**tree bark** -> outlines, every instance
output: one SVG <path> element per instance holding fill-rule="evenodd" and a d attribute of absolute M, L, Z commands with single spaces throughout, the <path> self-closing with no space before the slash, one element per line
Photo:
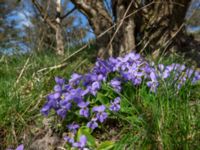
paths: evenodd
<path fill-rule="evenodd" d="M 137 22 L 137 33 L 140 38 L 141 39 L 138 39 L 143 41 L 140 47 L 140 49 L 144 49 L 144 47 L 148 50 L 147 53 L 150 53 L 155 51 L 159 53 L 156 54 L 159 55 L 162 50 L 165 49 L 169 48 L 176 44 L 177 48 L 181 47 L 182 40 L 184 29 L 185 29 L 183 24 L 187 10 L 191 0 L 178 0 L 174 1 L 168 0 L 153 0 L 153 5 L 147 9 L 142 11 L 142 13 L 138 13 L 137 15 L 137 19 L 142 18 L 140 22 Z"/>
<path fill-rule="evenodd" d="M 40 15 L 43 19 L 45 23 L 47 23 L 51 29 L 55 32 L 56 45 L 56 49 L 55 49 L 57 54 L 59 55 L 63 55 L 64 53 L 64 39 L 62 29 L 62 24 L 61 24 L 63 19 L 67 17 L 76 10 L 76 7 L 75 7 L 68 12 L 62 16 L 61 15 L 61 9 L 62 7 L 61 0 L 56 0 L 56 16 L 52 17 L 49 16 L 48 11 L 48 10 L 43 7 L 37 0 L 32 0 L 32 2 L 37 9 Z M 47 6 L 53 1 L 48 0 L 47 2 Z"/>
<path fill-rule="evenodd" d="M 113 32 L 117 32 L 114 38 L 113 43 L 112 42 L 115 52 L 115 56 L 121 55 L 125 53 L 129 52 L 135 49 L 135 29 L 135 25 L 134 16 L 126 18 L 130 13 L 132 13 L 134 5 L 133 1 L 129 0 L 126 1 L 122 0 L 113 0 L 112 3 L 113 15 L 115 19 L 115 22 L 117 25 Z"/>
<path fill-rule="evenodd" d="M 170 48 L 173 44 L 177 45 L 181 45 L 182 39 L 181 41 L 180 35 L 182 35 L 184 31 L 183 24 L 185 15 L 191 0 L 137 0 L 111 0 L 112 6 L 112 14 L 109 14 L 104 5 L 103 0 L 90 0 L 92 1 L 84 0 L 81 1 L 77 0 L 71 0 L 75 5 L 87 18 L 97 37 L 102 33 L 108 29 L 113 28 L 96 40 L 97 47 L 99 56 L 104 58 L 110 56 L 116 56 L 121 55 L 137 48 L 137 51 L 145 51 L 151 53 L 156 50 L 166 50 L 166 48 Z"/>
<path fill-rule="evenodd" d="M 89 22 L 89 23 L 93 30 L 96 36 L 98 36 L 104 31 L 111 27 L 113 24 L 112 19 L 108 12 L 104 9 L 104 5 L 103 1 L 99 0 L 95 0 L 89 1 L 85 0 L 79 1 L 81 0 L 72 0 L 72 1 L 76 6 L 87 18 Z M 108 31 L 101 37 L 96 39 L 96 44 L 98 51 L 98 56 L 101 57 L 106 57 L 110 55 L 112 55 L 112 48 L 111 46 L 109 50 L 105 50 L 108 49 L 106 45 L 110 42 L 109 41 L 111 34 L 112 31 Z"/>
<path fill-rule="evenodd" d="M 116 12 L 115 16 L 111 16 L 107 10 L 105 8 L 104 4 L 102 0 L 95 0 L 91 1 L 83 0 L 82 1 L 76 0 L 72 0 L 72 1 L 76 6 L 87 18 L 94 32 L 97 37 L 102 34 L 102 33 L 108 29 L 110 29 L 108 32 L 96 40 L 96 44 L 98 51 L 98 57 L 105 58 L 109 56 L 116 56 L 125 52 L 130 51 L 135 48 L 134 26 L 134 19 L 130 18 L 124 19 L 122 22 L 122 20 L 127 9 L 131 1 L 130 0 L 126 1 L 121 0 L 117 1 L 113 1 L 112 4 L 113 11 L 117 11 Z M 131 12 L 131 8 L 127 13 L 127 15 Z M 118 30 L 117 32 L 115 31 Z"/>
<path fill-rule="evenodd" d="M 56 3 L 56 26 L 55 30 L 56 34 L 56 50 L 58 55 L 64 55 L 64 43 L 63 38 L 64 40 L 62 33 L 61 18 L 61 0 L 57 0 Z"/>

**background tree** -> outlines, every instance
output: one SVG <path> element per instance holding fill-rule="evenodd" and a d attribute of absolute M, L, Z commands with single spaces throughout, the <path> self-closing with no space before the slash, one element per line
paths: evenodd
<path fill-rule="evenodd" d="M 187 21 L 188 25 L 191 26 L 200 26 L 200 1 L 198 0 L 193 0 L 193 2 L 191 4 L 187 18 L 188 18 Z"/>
<path fill-rule="evenodd" d="M 36 51 L 40 51 L 54 49 L 57 54 L 62 55 L 63 55 L 64 51 L 65 48 L 73 46 L 82 42 L 82 39 L 86 36 L 86 32 L 83 28 L 79 23 L 77 25 L 77 18 L 79 17 L 76 18 L 78 12 L 73 8 L 69 8 L 68 6 L 69 2 L 68 0 L 58 1 L 52 0 L 54 1 L 48 0 L 49 1 L 35 0 L 21 0 L 20 3 L 22 5 L 26 3 L 27 3 L 28 7 L 28 11 L 31 15 L 27 16 L 26 20 L 31 22 L 30 26 L 23 27 L 24 31 L 25 36 L 26 35 L 24 39 L 30 49 Z M 25 5 L 23 7 L 24 11 L 24 15 L 26 15 L 27 10 L 25 10 Z M 73 24 L 76 22 L 76 26 Z"/>
<path fill-rule="evenodd" d="M 174 45 L 178 49 L 185 42 L 184 37 L 184 21 L 188 7 L 189 7 L 191 0 L 173 0 L 175 1 L 167 0 L 111 0 L 106 2 L 112 7 L 112 11 L 108 11 L 106 8 L 105 1 L 101 0 L 94 0 L 90 1 L 86 0 L 78 1 L 80 0 L 71 0 L 74 4 L 87 18 L 96 36 L 101 35 L 105 30 L 110 29 L 108 32 L 96 40 L 97 47 L 99 50 L 99 57 L 106 57 L 110 55 L 116 56 L 130 51 L 134 49 L 140 51 L 145 49 L 149 52 L 157 51 L 158 52 L 163 51 L 168 48 L 172 48 Z"/>
<path fill-rule="evenodd" d="M 19 34 L 20 33 L 19 29 L 16 29 L 15 26 L 18 22 L 14 21 L 15 20 L 11 21 L 8 20 L 9 16 L 12 11 L 17 11 L 17 3 L 12 1 L 13 0 L 0 0 L 0 42 L 1 40 L 0 47 L 0 51 L 9 51 L 11 47 L 15 47 L 15 49 L 19 48 L 19 45 L 16 43 L 19 43 L 22 39 L 21 35 L 20 37 Z"/>
<path fill-rule="evenodd" d="M 51 43 L 56 44 L 56 49 L 57 54 L 62 55 L 64 54 L 65 42 L 67 37 L 71 37 L 72 36 L 71 33 L 73 33 L 77 32 L 77 34 L 80 39 L 85 37 L 85 32 L 83 28 L 81 27 L 74 27 L 73 24 L 75 20 L 75 16 L 70 14 L 75 13 L 76 8 L 75 7 L 70 9 L 68 9 L 68 2 L 70 1 L 63 1 L 59 0 L 53 1 L 48 0 L 47 2 L 42 1 L 32 0 L 32 4 L 34 5 L 37 10 L 37 12 L 40 16 L 43 22 L 42 24 L 44 24 L 44 23 L 48 25 L 48 32 L 50 33 L 54 33 L 54 36 L 51 37 L 55 37 L 55 43 L 53 42 Z M 49 41 L 48 39 L 52 39 L 53 38 L 45 37 L 46 40 Z M 42 31 L 45 31 L 43 27 Z M 51 34 L 46 34 L 49 35 L 53 35 Z M 46 43 L 50 45 L 48 42 Z M 45 28 L 47 27 L 46 25 Z"/>

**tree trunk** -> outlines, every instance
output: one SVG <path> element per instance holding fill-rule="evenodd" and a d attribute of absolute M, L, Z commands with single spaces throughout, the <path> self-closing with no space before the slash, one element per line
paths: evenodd
<path fill-rule="evenodd" d="M 141 45 L 140 44 L 140 49 L 144 50 L 144 49 L 148 50 L 145 52 L 149 53 L 154 52 L 159 52 L 155 55 L 159 55 L 162 51 L 174 46 L 176 44 L 177 48 L 181 47 L 182 43 L 182 41 L 181 37 L 183 37 L 184 29 L 185 29 L 183 24 L 187 10 L 191 0 L 178 0 L 174 1 L 164 0 L 163 1 L 157 0 L 153 0 L 154 4 L 150 7 L 140 13 L 137 14 L 137 20 L 142 18 L 143 19 L 139 21 L 141 22 L 137 22 L 137 33 L 140 38 L 137 42 L 141 41 L 142 40 L 143 41 Z"/>
<path fill-rule="evenodd" d="M 74 9 L 73 9 L 68 13 L 61 17 L 61 10 L 62 6 L 61 4 L 61 0 L 56 0 L 56 15 L 55 19 L 50 18 L 48 14 L 48 10 L 44 9 L 37 0 L 32 0 L 32 2 L 37 9 L 44 21 L 46 23 L 50 26 L 50 28 L 54 30 L 56 35 L 56 53 L 59 55 L 63 55 L 64 53 L 64 41 L 63 41 L 64 39 L 62 33 L 62 28 L 61 23 L 62 19 L 63 19 L 69 15 L 70 13 L 74 11 Z M 49 0 L 48 3 L 52 2 Z"/>
<path fill-rule="evenodd" d="M 104 8 L 104 4 L 103 1 L 97 0 L 88 1 L 86 0 L 78 1 L 80 0 L 72 0 L 72 1 L 81 12 L 87 17 L 88 21 L 94 32 L 97 37 L 103 32 L 109 28 L 113 25 L 112 18 Z M 107 57 L 110 55 L 112 55 L 112 48 L 111 46 L 108 50 L 107 44 L 108 44 L 111 37 L 111 35 L 112 31 L 108 31 L 101 37 L 96 39 L 96 44 L 98 51 L 98 56 L 101 57 Z"/>
<path fill-rule="evenodd" d="M 64 40 L 62 33 L 61 18 L 61 0 L 57 0 L 56 3 L 56 26 L 55 30 L 56 34 L 56 51 L 58 55 L 64 55 L 64 45 L 63 38 Z"/>
<path fill-rule="evenodd" d="M 94 0 L 90 1 L 86 0 L 78 1 L 80 0 L 71 0 L 81 12 L 86 15 L 87 18 L 97 37 L 102 33 L 113 26 L 112 30 L 110 30 L 96 41 L 99 56 L 104 58 L 112 55 L 116 56 L 121 55 L 137 48 L 137 51 L 141 51 L 152 52 L 156 50 L 165 50 L 174 44 L 177 45 L 181 45 L 181 40 L 180 36 L 183 33 L 184 29 L 182 25 L 187 10 L 191 0 L 137 0 L 111 0 L 112 6 L 112 15 L 107 11 L 102 0 Z"/>
<path fill-rule="evenodd" d="M 122 17 L 123 19 L 125 11 L 127 15 L 131 12 L 131 8 L 127 13 L 126 11 L 130 3 L 130 0 L 126 1 L 121 0 L 112 2 L 113 10 L 114 11 L 116 11 L 116 16 L 112 17 L 109 13 L 105 8 L 103 1 L 99 0 L 95 0 L 91 1 L 84 0 L 80 2 L 79 0 L 72 0 L 72 1 L 76 6 L 87 18 L 94 32 L 97 37 L 103 33 L 104 33 L 104 31 L 108 30 L 104 35 L 96 39 L 96 44 L 98 51 L 98 57 L 105 58 L 109 56 L 116 56 L 120 54 L 127 52 L 125 51 L 130 51 L 135 48 L 134 26 L 134 19 L 132 18 L 128 18 L 122 21 Z M 114 28 L 112 27 L 115 26 Z"/>
<path fill-rule="evenodd" d="M 132 12 L 134 5 L 133 1 L 129 0 L 113 0 L 112 3 L 113 17 L 114 15 L 115 21 L 115 22 L 117 25 L 113 32 L 114 32 L 113 36 L 115 36 L 112 44 L 115 51 L 114 56 L 123 55 L 121 54 L 127 53 L 135 49 L 135 27 L 134 16 L 126 18 L 126 16 L 130 15 Z M 115 34 L 116 32 L 116 36 Z"/>

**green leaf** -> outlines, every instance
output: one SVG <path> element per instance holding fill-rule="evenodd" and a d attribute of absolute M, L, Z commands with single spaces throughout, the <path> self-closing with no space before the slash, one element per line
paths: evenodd
<path fill-rule="evenodd" d="M 110 141 L 104 141 L 106 142 L 102 142 L 98 147 L 97 150 L 111 150 L 114 146 L 114 142 Z"/>
<path fill-rule="evenodd" d="M 79 129 L 77 135 L 77 139 L 78 141 L 81 135 L 85 135 L 87 139 L 87 142 L 88 146 L 92 147 L 96 147 L 95 138 L 92 136 L 89 128 L 85 126 L 84 126 L 80 128 Z"/>
<path fill-rule="evenodd" d="M 96 99 L 101 102 L 101 103 L 105 105 L 109 104 L 109 98 L 105 95 L 101 93 L 97 93 L 97 98 Z"/>

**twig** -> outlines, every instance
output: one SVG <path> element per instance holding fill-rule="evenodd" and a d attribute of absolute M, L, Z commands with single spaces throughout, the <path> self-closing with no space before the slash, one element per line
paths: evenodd
<path fill-rule="evenodd" d="M 5 56 L 3 55 L 0 60 L 0 62 L 3 62 Z"/>
<path fill-rule="evenodd" d="M 184 26 L 185 24 L 186 23 L 182 23 L 182 24 L 172 37 L 167 41 L 165 41 L 167 42 L 163 44 L 163 48 L 164 46 L 165 48 L 162 53 L 161 56 L 163 56 L 166 51 L 168 47 L 172 41 L 181 30 Z M 160 61 L 162 57 L 160 57 L 160 60 L 157 62 L 161 62 Z"/>
<path fill-rule="evenodd" d="M 68 63 L 64 63 L 50 67 L 48 67 L 38 70 L 37 73 L 43 72 L 47 70 L 51 70 L 64 67 L 67 66 Z"/>
<path fill-rule="evenodd" d="M 60 17 L 61 19 L 61 20 L 68 16 L 76 10 L 76 7 L 73 7 L 71 10 L 64 15 Z"/>
<path fill-rule="evenodd" d="M 63 147 L 58 147 L 58 149 L 65 150 L 67 150 Z"/>
<path fill-rule="evenodd" d="M 14 121 L 13 120 L 11 124 L 12 128 L 11 131 L 12 129 L 12 133 L 16 143 L 18 144 L 17 138 L 14 125 Z"/>
<path fill-rule="evenodd" d="M 40 15 L 44 20 L 46 23 L 47 21 L 47 23 L 51 28 L 56 29 L 56 25 L 53 19 L 53 22 L 48 15 L 48 14 L 44 12 L 44 8 L 39 4 L 37 0 L 32 0 L 32 2 L 37 9 Z"/>
<path fill-rule="evenodd" d="M 134 1 L 132 0 L 129 5 L 123 16 L 122 20 L 120 21 L 119 25 L 113 35 L 108 45 L 108 48 L 110 46 L 114 38 L 122 25 L 125 19 L 125 17 L 126 17 L 129 10 L 131 6 Z"/>
<path fill-rule="evenodd" d="M 29 62 L 30 58 L 30 56 L 29 56 L 24 65 L 16 81 L 14 85 L 15 87 L 17 85 L 25 70 Z"/>
<path fill-rule="evenodd" d="M 150 42 L 150 41 L 149 39 L 141 50 L 140 53 L 142 53 L 143 52 Z"/>
<path fill-rule="evenodd" d="M 62 63 L 68 60 L 77 54 L 82 51 L 86 48 L 92 43 L 90 42 L 86 44 L 80 48 L 75 52 L 71 54 L 71 55 L 64 59 L 63 59 Z"/>

